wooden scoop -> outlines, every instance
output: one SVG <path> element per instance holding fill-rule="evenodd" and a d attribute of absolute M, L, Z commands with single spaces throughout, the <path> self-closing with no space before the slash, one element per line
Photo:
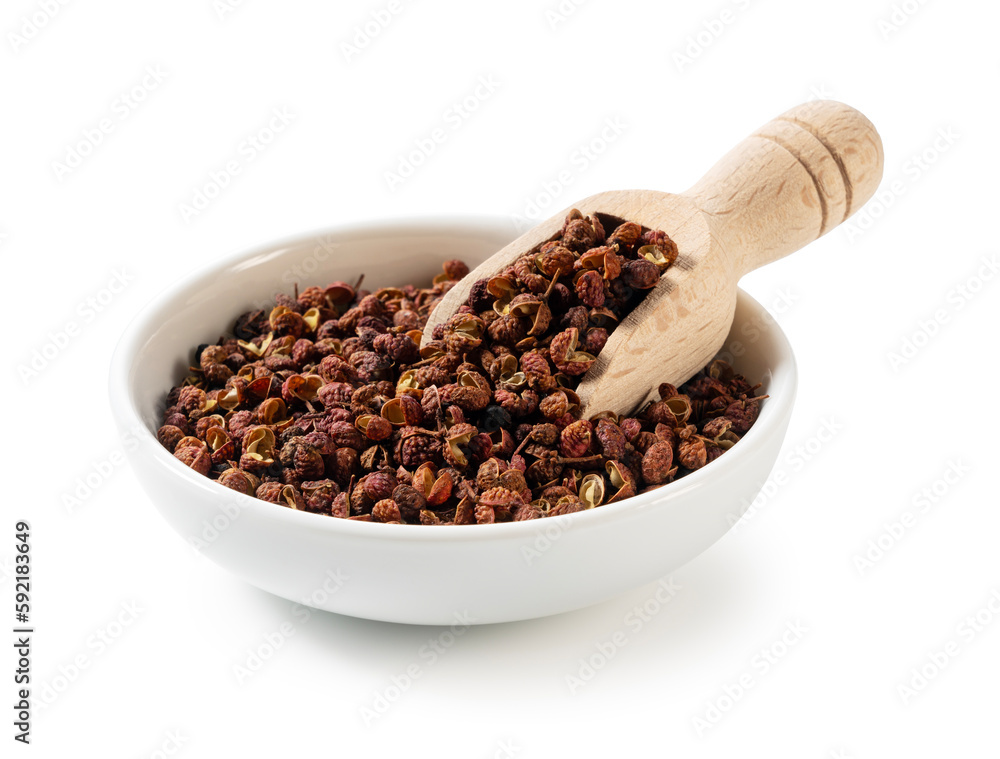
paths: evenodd
<path fill-rule="evenodd" d="M 859 111 L 836 101 L 817 101 L 795 107 L 757 130 L 722 158 L 698 183 L 681 195 L 645 190 L 612 191 L 593 195 L 573 205 L 584 215 L 602 213 L 666 232 L 678 244 L 678 257 L 640 304 L 616 328 L 577 389 L 585 419 L 605 409 L 628 415 L 654 393 L 661 381 L 680 385 L 705 365 L 720 351 L 733 321 L 738 281 L 743 275 L 791 253 L 836 227 L 865 203 L 876 190 L 883 173 L 883 146 L 874 125 Z M 558 235 L 569 208 L 516 239 L 484 262 L 454 286 L 431 313 L 423 335 L 426 344 L 436 324 L 448 319 L 467 299 L 474 281 L 495 276 L 525 253 Z"/>

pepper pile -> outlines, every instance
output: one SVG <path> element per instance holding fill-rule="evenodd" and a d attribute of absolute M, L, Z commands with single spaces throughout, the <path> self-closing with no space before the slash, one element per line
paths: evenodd
<path fill-rule="evenodd" d="M 180 462 L 230 488 L 286 507 L 355 520 L 417 524 L 479 524 L 554 516 L 601 506 L 658 487 L 706 465 L 736 443 L 757 418 L 762 397 L 724 362 L 714 361 L 681 388 L 661 384 L 658 400 L 627 419 L 607 412 L 582 420 L 575 387 L 603 348 L 614 325 L 629 314 L 677 258 L 677 247 L 666 233 L 604 215 L 584 216 L 573 210 L 556 237 L 527 254 L 495 278 L 474 282 L 468 301 L 419 348 L 426 318 L 443 295 L 470 270 L 460 261 L 447 261 L 429 289 L 409 285 L 372 292 L 341 282 L 276 296 L 274 308 L 243 313 L 236 321 L 233 335 L 199 347 L 191 376 L 169 392 L 158 439 Z"/>

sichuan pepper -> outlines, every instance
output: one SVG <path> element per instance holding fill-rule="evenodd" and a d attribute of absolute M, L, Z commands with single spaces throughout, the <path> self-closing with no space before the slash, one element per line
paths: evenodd
<path fill-rule="evenodd" d="M 427 317 L 446 292 L 470 270 L 461 261 L 447 261 L 429 289 L 408 285 L 370 291 L 342 281 L 277 296 L 271 310 L 252 310 L 237 317 L 232 335 L 199 348 L 189 378 L 169 392 L 158 439 L 180 462 L 230 488 L 285 507 L 354 520 L 414 524 L 483 524 L 541 518 L 600 507 L 661 486 L 708 464 L 738 442 L 758 417 L 761 395 L 725 362 L 714 361 L 681 387 L 661 384 L 657 399 L 631 418 L 605 412 L 584 420 L 575 387 L 603 349 L 614 327 L 631 312 L 677 258 L 677 247 L 666 233 L 604 215 L 585 216 L 573 210 L 558 233 L 494 277 L 474 282 L 467 301 L 420 346 Z"/>

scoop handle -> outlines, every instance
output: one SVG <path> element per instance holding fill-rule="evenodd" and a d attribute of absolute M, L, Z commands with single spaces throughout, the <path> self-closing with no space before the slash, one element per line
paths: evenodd
<path fill-rule="evenodd" d="M 686 194 L 706 215 L 714 240 L 732 256 L 739 276 L 780 258 L 813 241 L 846 220 L 873 195 L 882 177 L 884 157 L 881 139 L 873 124 L 859 111 L 837 101 L 815 101 L 795 107 L 761 127 L 717 162 Z"/>

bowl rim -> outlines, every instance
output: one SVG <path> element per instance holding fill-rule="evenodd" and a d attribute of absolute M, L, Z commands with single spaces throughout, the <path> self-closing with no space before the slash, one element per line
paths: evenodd
<path fill-rule="evenodd" d="M 334 518 L 327 515 L 285 508 L 226 488 L 185 466 L 160 444 L 135 404 L 130 379 L 138 351 L 152 338 L 159 315 L 166 311 L 190 289 L 237 264 L 285 249 L 309 244 L 325 236 L 346 236 L 377 233 L 406 234 L 441 234 L 450 231 L 472 235 L 509 233 L 513 217 L 494 215 L 436 215 L 363 220 L 288 235 L 246 248 L 235 249 L 167 285 L 136 313 L 117 342 L 110 365 L 109 392 L 111 409 L 120 434 L 136 433 L 144 444 L 135 446 L 129 455 L 145 456 L 151 446 L 153 462 L 165 468 L 181 482 L 200 490 L 207 498 L 234 497 L 242 513 L 286 527 L 352 538 L 439 542 L 535 537 L 550 526 L 561 532 L 598 527 L 609 519 L 621 521 L 649 508 L 669 508 L 671 502 L 682 499 L 687 492 L 704 486 L 720 473 L 716 461 L 656 490 L 589 510 L 540 519 L 479 525 L 447 525 L 440 529 L 425 525 L 387 524 Z M 753 455 L 759 439 L 766 435 L 790 412 L 797 390 L 797 364 L 791 344 L 777 320 L 772 318 L 768 327 L 774 335 L 779 361 L 770 367 L 771 378 L 780 377 L 786 387 L 779 395 L 770 395 L 762 405 L 760 417 L 739 443 L 724 454 L 726 468 L 736 468 Z M 739 288 L 737 297 L 763 313 L 770 313 L 747 292 Z"/>

